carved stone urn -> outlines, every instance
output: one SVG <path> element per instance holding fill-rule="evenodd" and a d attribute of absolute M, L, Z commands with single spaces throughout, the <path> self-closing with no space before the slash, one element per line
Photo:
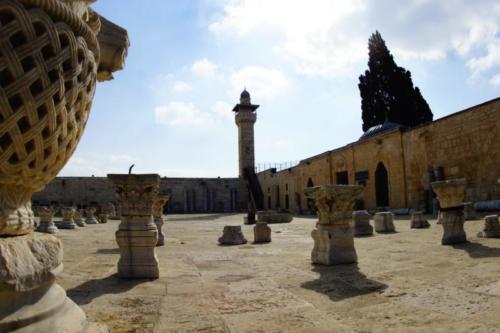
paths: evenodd
<path fill-rule="evenodd" d="M 159 194 L 154 204 L 153 209 L 154 222 L 157 228 L 158 232 L 158 240 L 156 245 L 159 246 L 163 246 L 165 243 L 165 239 L 164 241 L 165 236 L 163 232 L 162 228 L 164 224 L 163 213 L 163 209 L 165 205 L 169 200 L 170 198 L 170 194 Z"/>
<path fill-rule="evenodd" d="M 118 276 L 122 278 L 159 278 L 159 273 L 158 260 L 156 256 L 155 247 L 158 240 L 158 232 L 153 217 L 153 207 L 156 201 L 159 190 L 160 178 L 158 174 L 109 174 L 108 177 L 115 190 L 117 200 L 121 208 L 121 222 L 116 233 L 116 240 L 121 252 L 121 254 L 118 264 Z"/>
<path fill-rule="evenodd" d="M 440 181 L 431 183 L 432 188 L 435 193 L 440 204 L 439 222 L 443 227 L 442 245 L 462 243 L 466 242 L 466 235 L 463 226 L 465 221 L 464 208 L 465 185 L 466 185 L 465 179 L 450 179 L 452 180 Z"/>
<path fill-rule="evenodd" d="M 0 318 L 0 332 L 12 331 L 21 332 L 80 332 L 90 329 L 84 312 L 67 297 L 65 291 L 55 283 L 56 276 L 62 271 L 62 244 L 58 239 L 50 235 L 33 232 L 35 222 L 30 200 L 33 192 L 42 190 L 61 170 L 73 153 L 83 133 L 92 104 L 101 57 L 99 49 L 98 33 L 101 26 L 99 16 L 88 7 L 89 0 L 1 0 L 0 5 L 0 263 Z"/>
<path fill-rule="evenodd" d="M 353 230 L 351 225 L 352 211 L 355 201 L 361 197 L 363 190 L 363 186 L 353 185 L 324 185 L 322 186 L 312 187 L 306 188 L 305 195 L 314 201 L 318 211 L 318 221 L 311 235 L 314 240 L 314 247 L 311 256 L 312 262 L 316 264 L 332 265 L 337 264 L 348 264 L 357 262 L 357 255 L 354 246 Z"/>

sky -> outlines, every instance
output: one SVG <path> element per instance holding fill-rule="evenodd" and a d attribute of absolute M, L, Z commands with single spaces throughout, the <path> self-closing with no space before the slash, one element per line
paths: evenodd
<path fill-rule="evenodd" d="M 280 163 L 300 160 L 356 141 L 362 135 L 361 102 L 357 85 L 359 76 L 367 69 L 368 54 L 367 40 L 376 29 L 381 33 L 397 64 L 411 71 L 414 85 L 419 87 L 436 119 L 500 96 L 500 1 L 496 0 L 288 0 L 98 0 L 93 6 L 99 13 L 128 30 L 131 43 L 124 71 L 115 73 L 115 80 L 98 84 L 91 114 L 79 146 L 59 176 L 104 176 L 108 173 L 127 173 L 130 165 L 135 164 L 134 173 L 155 173 L 169 177 L 236 177 L 238 172 L 237 129 L 232 109 L 244 87 L 250 92 L 253 104 L 259 104 L 255 128 L 256 163 Z"/>

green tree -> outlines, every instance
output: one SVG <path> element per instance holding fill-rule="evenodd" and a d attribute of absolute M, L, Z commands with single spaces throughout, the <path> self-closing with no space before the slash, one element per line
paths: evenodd
<path fill-rule="evenodd" d="M 363 131 L 367 130 L 371 127 L 389 121 L 410 127 L 433 120 L 433 115 L 426 101 L 422 96 L 418 87 L 414 87 L 411 77 L 411 73 L 404 68 L 397 66 L 380 33 L 377 30 L 369 39 L 368 43 L 369 53 L 368 69 L 364 74 L 360 76 L 358 85 L 362 101 L 362 109 Z"/>

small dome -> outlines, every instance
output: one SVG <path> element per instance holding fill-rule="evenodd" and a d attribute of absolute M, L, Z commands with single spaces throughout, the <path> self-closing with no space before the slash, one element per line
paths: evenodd
<path fill-rule="evenodd" d="M 383 133 L 390 131 L 394 129 L 403 127 L 402 125 L 388 121 L 386 121 L 382 124 L 376 125 L 368 129 L 360 138 L 360 140 L 363 139 L 376 136 Z"/>

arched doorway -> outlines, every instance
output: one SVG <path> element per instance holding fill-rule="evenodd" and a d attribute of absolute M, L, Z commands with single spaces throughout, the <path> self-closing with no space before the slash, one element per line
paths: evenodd
<path fill-rule="evenodd" d="M 375 174 L 376 201 L 376 205 L 379 207 L 389 207 L 389 193 L 388 178 L 388 174 L 387 170 L 382 162 L 379 162 L 376 169 Z"/>
<path fill-rule="evenodd" d="M 315 214 L 316 210 L 316 207 L 313 199 L 309 198 L 307 198 L 307 208 L 311 214 Z M 314 184 L 311 178 L 309 176 L 307 183 L 307 187 L 314 187 Z"/>

